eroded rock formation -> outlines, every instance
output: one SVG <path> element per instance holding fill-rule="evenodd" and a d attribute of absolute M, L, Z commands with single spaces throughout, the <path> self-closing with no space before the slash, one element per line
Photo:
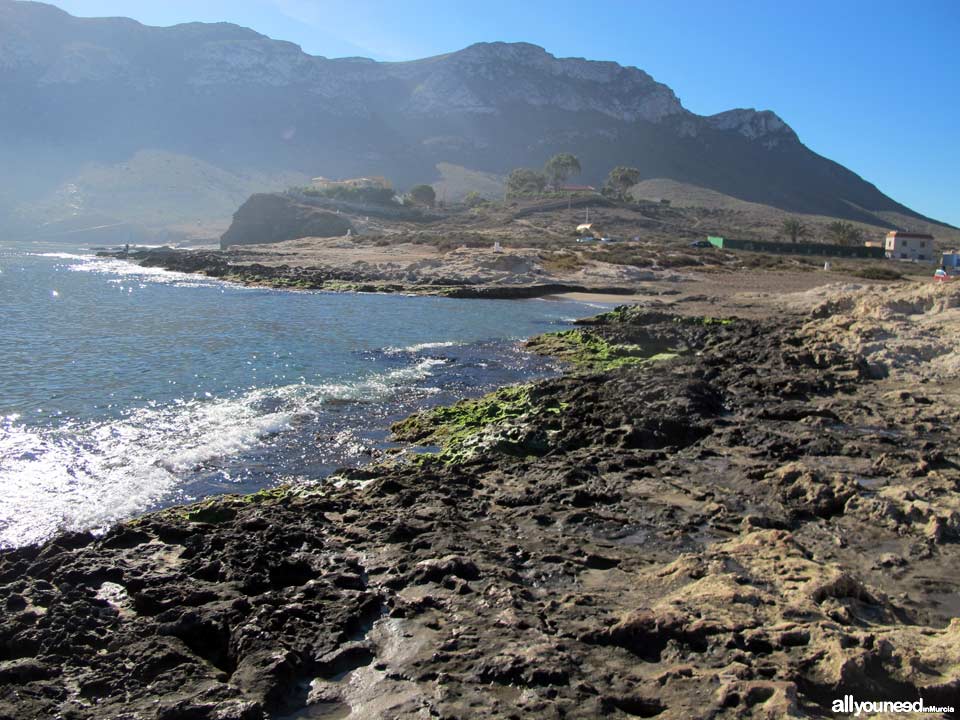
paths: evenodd
<path fill-rule="evenodd" d="M 208 718 L 216 720 L 330 716 L 365 718 L 562 717 L 756 718 L 821 717 L 842 695 L 956 705 L 960 689 L 960 622 L 956 619 L 960 529 L 958 456 L 953 435 L 960 417 L 957 388 L 935 382 L 956 350 L 914 354 L 878 379 L 876 349 L 857 341 L 844 322 L 886 329 L 914 346 L 942 335 L 960 294 L 943 289 L 938 302 L 907 302 L 916 292 L 893 288 L 766 321 L 683 318 L 641 310 L 618 310 L 544 345 L 574 361 L 567 375 L 413 417 L 396 427 L 398 436 L 439 446 L 433 454 L 411 454 L 310 485 L 212 501 L 146 516 L 97 538 L 82 533 L 0 555 L 0 589 L 6 611 L 0 624 L 0 718 Z"/>

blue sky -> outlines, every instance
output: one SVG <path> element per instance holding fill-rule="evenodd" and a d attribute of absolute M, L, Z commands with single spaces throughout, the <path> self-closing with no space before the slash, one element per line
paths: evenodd
<path fill-rule="evenodd" d="M 54 4 L 80 16 L 124 15 L 155 26 L 190 21 L 230 21 L 303 46 L 308 53 L 333 57 L 360 55 L 380 60 L 405 60 L 453 51 L 482 40 L 528 41 L 542 46 L 555 55 L 615 61 L 642 68 L 674 90 L 688 109 L 705 115 L 740 106 L 774 110 L 793 127 L 808 147 L 851 168 L 894 198 L 924 214 L 960 226 L 960 12 L 960 0 L 795 0 L 789 3 L 772 0 L 598 0 L 541 0 L 464 2 L 460 0 L 55 0 Z"/>

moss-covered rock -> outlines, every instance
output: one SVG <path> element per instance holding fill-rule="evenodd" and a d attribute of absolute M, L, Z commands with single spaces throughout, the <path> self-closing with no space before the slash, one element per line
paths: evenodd
<path fill-rule="evenodd" d="M 540 354 L 553 356 L 569 362 L 585 370 L 598 371 L 610 370 L 628 365 L 638 365 L 675 358 L 678 353 L 664 352 L 662 348 L 647 348 L 636 344 L 611 342 L 600 334 L 589 330 L 576 329 L 537 336 L 526 343 L 528 348 Z"/>
<path fill-rule="evenodd" d="M 236 516 L 236 510 L 219 500 L 215 499 L 214 500 L 198 505 L 188 507 L 183 514 L 184 518 L 192 522 L 213 524 L 217 524 L 230 521 Z"/>
<path fill-rule="evenodd" d="M 492 449 L 505 454 L 522 456 L 539 455 L 548 450 L 547 433 L 551 418 L 557 417 L 564 411 L 566 404 L 555 399 L 543 399 L 536 397 L 536 385 L 527 384 L 503 388 L 476 399 L 463 400 L 451 406 L 439 407 L 417 413 L 391 426 L 394 439 L 418 444 L 440 446 L 438 453 L 423 453 L 416 458 L 416 462 L 430 462 L 437 459 L 447 463 L 455 463 L 467 459 L 481 448 Z"/>

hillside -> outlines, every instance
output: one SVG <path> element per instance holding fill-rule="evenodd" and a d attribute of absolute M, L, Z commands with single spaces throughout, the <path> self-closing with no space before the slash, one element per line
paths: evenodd
<path fill-rule="evenodd" d="M 827 226 L 836 218 L 827 215 L 791 213 L 775 207 L 747 201 L 709 189 L 665 179 L 644 180 L 631 189 L 631 196 L 638 201 L 668 200 L 672 207 L 687 216 L 692 229 L 699 228 L 721 235 L 772 240 L 780 236 L 783 222 L 789 217 L 799 217 L 811 231 L 811 239 L 825 239 Z M 960 230 L 923 218 L 896 212 L 877 212 L 871 221 L 858 223 L 866 238 L 878 240 L 890 229 L 900 229 L 934 234 L 943 248 L 960 243 Z"/>
<path fill-rule="evenodd" d="M 401 187 L 444 179 L 451 197 L 471 188 L 470 178 L 489 192 L 498 178 L 516 166 L 537 166 L 557 151 L 573 152 L 582 159 L 582 182 L 598 184 L 614 164 L 635 164 L 647 178 L 666 178 L 784 210 L 876 223 L 878 218 L 922 219 L 854 173 L 810 150 L 775 112 L 738 109 L 702 117 L 684 108 L 672 90 L 638 68 L 576 58 L 559 58 L 529 43 L 480 43 L 454 53 L 410 62 L 382 63 L 360 58 L 331 59 L 306 55 L 298 46 L 226 23 L 148 27 L 125 18 L 81 19 L 41 3 L 0 0 L 0 93 L 18 100 L 0 106 L 0 213 L 28 224 L 93 212 L 150 224 L 185 223 L 222 218 L 248 194 L 315 176 L 386 175 Z M 184 171 L 165 175 L 169 159 Z"/>

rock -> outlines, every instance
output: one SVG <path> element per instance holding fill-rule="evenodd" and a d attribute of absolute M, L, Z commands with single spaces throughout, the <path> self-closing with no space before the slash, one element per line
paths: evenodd
<path fill-rule="evenodd" d="M 57 669 L 47 665 L 33 658 L 22 658 L 13 660 L 0 661 L 0 682 L 15 684 L 19 684 L 48 679 L 57 675 Z"/>
<path fill-rule="evenodd" d="M 327 237 L 342 236 L 354 229 L 351 223 L 345 216 L 297 202 L 293 197 L 277 194 L 253 194 L 235 213 L 230 227 L 221 238 L 221 248 L 254 244 L 267 244 L 305 237 Z"/>
<path fill-rule="evenodd" d="M 621 716 L 778 718 L 830 713 L 823 700 L 834 692 L 881 698 L 891 687 L 904 696 L 950 698 L 960 684 L 958 627 L 947 598 L 960 591 L 953 569 L 960 563 L 958 481 L 949 421 L 903 420 L 904 401 L 888 384 L 859 377 L 844 333 L 856 333 L 856 322 L 781 316 L 723 324 L 632 309 L 607 313 L 588 325 L 609 347 L 650 345 L 689 348 L 668 363 L 570 371 L 468 406 L 476 411 L 457 427 L 458 437 L 513 438 L 517 419 L 544 438 L 535 455 L 473 440 L 470 457 L 403 454 L 320 482 L 156 512 L 98 538 L 73 536 L 35 548 L 0 550 L 0 717 L 253 719 L 309 712 L 352 712 L 381 717 L 540 717 Z M 463 416 L 464 405 L 406 422 L 413 442 L 451 429 L 440 420 Z M 953 418 L 949 384 L 941 384 L 929 403 L 907 406 L 938 417 Z M 900 368 L 896 387 L 914 387 L 908 368 Z M 913 476 L 919 457 L 929 464 L 923 476 Z M 213 262 L 188 254 L 183 262 Z"/>
<path fill-rule="evenodd" d="M 418 562 L 414 574 L 416 581 L 421 582 L 438 582 L 451 575 L 467 580 L 475 580 L 480 578 L 480 571 L 472 560 L 456 555 L 450 555 L 440 558 L 432 558 Z"/>

